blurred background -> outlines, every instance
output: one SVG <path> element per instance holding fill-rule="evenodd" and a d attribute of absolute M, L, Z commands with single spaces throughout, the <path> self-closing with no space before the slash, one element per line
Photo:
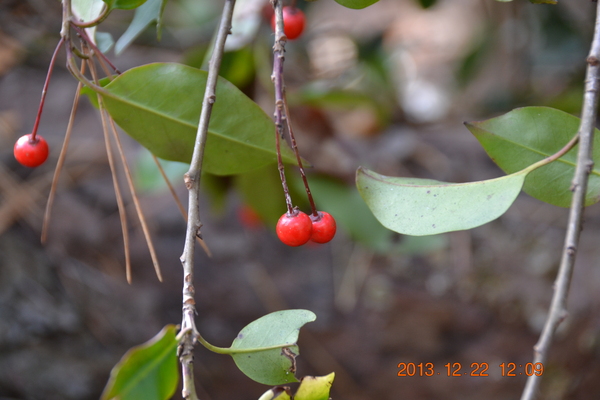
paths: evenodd
<path fill-rule="evenodd" d="M 520 396 L 526 377 L 502 377 L 500 363 L 529 363 L 546 314 L 563 243 L 567 210 L 548 205 L 522 194 L 508 212 L 496 221 L 473 230 L 426 237 L 405 237 L 386 230 L 372 216 L 353 187 L 356 168 L 361 165 L 383 174 L 462 182 L 493 178 L 503 175 L 463 125 L 463 121 L 487 119 L 524 105 L 546 105 L 579 115 L 586 59 L 592 36 L 595 5 L 587 0 L 560 1 L 558 5 L 535 5 L 523 0 L 504 3 L 487 0 L 383 0 L 363 10 L 349 10 L 330 0 L 297 3 L 308 15 L 305 35 L 286 46 L 285 74 L 292 119 L 302 156 L 312 164 L 308 175 L 319 208 L 335 215 L 340 229 L 331 244 L 289 248 L 279 242 L 272 227 L 286 209 L 275 166 L 233 177 L 203 176 L 202 231 L 213 258 L 197 250 L 196 280 L 197 324 L 204 337 L 218 346 L 228 346 L 242 327 L 270 311 L 300 307 L 316 312 L 318 319 L 301 330 L 298 376 L 336 373 L 331 398 L 355 400 L 378 399 L 513 399 Z M 31 131 L 50 57 L 59 38 L 61 6 L 56 0 L 0 0 L 0 337 L 0 399 L 98 399 L 112 367 L 128 348 L 150 339 L 165 325 L 181 321 L 181 263 L 185 223 L 147 151 L 123 134 L 123 140 L 162 266 L 164 283 L 158 283 L 132 203 L 127 196 L 134 282 L 126 284 L 121 227 L 98 114 L 86 99 L 82 99 L 62 176 L 59 182 L 46 246 L 39 243 L 42 220 L 52 177 L 70 113 L 76 82 L 64 68 L 64 50 L 59 54 L 39 130 L 52 147 L 49 161 L 33 171 L 16 163 L 11 150 L 16 138 Z M 543 374 L 542 397 L 546 399 L 591 399 L 600 391 L 600 268 L 600 207 L 588 207 L 568 304 L 570 315 L 560 327 Z M 174 61 L 200 67 L 220 14 L 222 0 L 170 0 L 165 9 L 161 41 L 151 25 L 122 54 L 106 53 L 121 70 L 151 62 Z M 221 73 L 272 114 L 273 94 L 270 80 L 272 40 L 268 0 L 238 0 L 235 21 Z M 230 358 L 196 347 L 196 385 L 201 400 L 256 399 L 268 389 L 241 374 Z M 489 377 L 398 377 L 398 363 L 432 363 L 442 372 L 446 363 L 489 364 Z M 125 32 L 134 12 L 116 10 L 99 29 L 117 39 Z M 186 165 L 163 163 L 182 200 L 187 198 L 182 178 Z M 295 202 L 307 211 L 296 169 L 287 168 Z"/>

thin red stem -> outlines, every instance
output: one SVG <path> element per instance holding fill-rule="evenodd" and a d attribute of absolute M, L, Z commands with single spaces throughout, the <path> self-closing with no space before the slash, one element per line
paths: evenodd
<path fill-rule="evenodd" d="M 31 134 L 30 141 L 36 141 L 37 130 L 39 126 L 44 105 L 47 91 L 54 66 L 58 52 L 64 42 L 64 38 L 62 36 L 56 47 L 52 56 L 49 66 L 45 82 L 43 88 L 40 102 L 36 118 L 33 129 Z"/>
<path fill-rule="evenodd" d="M 320 219 L 318 212 L 316 208 L 314 200 L 310 190 L 307 178 L 304 170 L 302 162 L 296 142 L 290 120 L 289 115 L 287 101 L 285 98 L 285 88 L 284 90 L 284 105 L 285 115 L 288 131 L 290 137 L 291 145 L 296 157 L 300 172 L 304 185 L 310 205 L 312 214 L 317 220 Z"/>
<path fill-rule="evenodd" d="M 85 31 L 85 30 L 72 23 L 72 27 L 78 34 L 86 43 L 88 45 L 93 49 L 94 53 L 100 56 L 115 72 L 115 73 L 120 75 L 121 73 L 113 63 L 107 58 L 105 54 L 98 49 L 98 48 L 89 37 Z"/>

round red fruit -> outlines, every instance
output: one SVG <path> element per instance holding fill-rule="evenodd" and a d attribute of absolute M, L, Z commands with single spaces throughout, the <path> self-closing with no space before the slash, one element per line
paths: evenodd
<path fill-rule="evenodd" d="M 276 229 L 277 236 L 286 245 L 295 247 L 300 246 L 306 243 L 310 240 L 312 232 L 312 221 L 308 215 L 300 211 L 296 211 L 292 214 L 286 213 L 281 216 L 277 224 Z"/>
<path fill-rule="evenodd" d="M 299 9 L 295 7 L 290 6 L 286 6 L 282 9 L 284 28 L 284 33 L 289 40 L 292 40 L 297 38 L 303 33 L 305 25 L 305 16 L 303 12 Z M 276 17 L 274 14 L 271 20 L 271 24 L 273 31 L 275 31 L 276 21 Z"/>
<path fill-rule="evenodd" d="M 333 239 L 335 235 L 336 231 L 336 223 L 334 218 L 327 212 L 319 211 L 317 217 L 311 215 L 310 218 L 312 222 L 312 230 L 311 241 L 318 243 L 326 243 Z"/>
<path fill-rule="evenodd" d="M 27 134 L 18 139 L 14 146 L 14 156 L 19 163 L 27 167 L 34 168 L 39 166 L 45 162 L 48 157 L 49 151 L 48 145 L 45 139 L 38 134 L 34 139 L 31 134 Z"/>

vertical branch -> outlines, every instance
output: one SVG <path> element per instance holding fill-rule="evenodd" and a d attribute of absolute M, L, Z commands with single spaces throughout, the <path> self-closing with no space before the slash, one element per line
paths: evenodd
<path fill-rule="evenodd" d="M 538 341 L 534 347 L 534 362 L 543 363 L 547 360 L 549 349 L 556 329 L 567 316 L 566 302 L 573 270 L 582 223 L 583 210 L 589 175 L 593 169 L 592 148 L 594 131 L 597 114 L 600 68 L 600 8 L 597 8 L 596 20 L 593 40 L 587 60 L 587 68 L 581 122 L 578 132 L 579 138 L 579 148 L 576 169 L 571 188 L 573 194 L 564 246 L 559 270 L 554 285 L 554 293 L 545 325 Z M 534 399 L 540 384 L 541 376 L 533 375 L 528 377 L 521 400 L 530 400 Z"/>
<path fill-rule="evenodd" d="M 181 340 L 178 351 L 182 367 L 183 383 L 182 395 L 183 399 L 198 400 L 193 379 L 193 351 L 194 341 L 197 336 L 197 331 L 194 320 L 195 313 L 194 286 L 194 246 L 196 237 L 201 237 L 201 223 L 199 215 L 199 187 L 204 150 L 207 138 L 209 122 L 213 105 L 216 100 L 216 85 L 226 39 L 231 29 L 231 22 L 235 0 L 226 0 L 212 56 L 210 60 L 206 86 L 191 164 L 189 169 L 184 176 L 184 180 L 189 193 L 188 215 L 185 244 L 183 253 L 180 259 L 183 267 L 182 313 Z"/>

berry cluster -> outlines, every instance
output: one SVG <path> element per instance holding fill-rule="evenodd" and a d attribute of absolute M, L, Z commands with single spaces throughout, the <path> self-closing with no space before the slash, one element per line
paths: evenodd
<path fill-rule="evenodd" d="M 306 214 L 295 209 L 292 214 L 285 213 L 280 218 L 276 227 L 276 232 L 279 238 L 284 244 L 295 247 L 300 246 L 310 241 L 317 243 L 327 243 L 333 238 L 336 232 L 336 223 L 334 218 L 327 212 L 319 211 L 316 217 L 312 215 L 310 217 Z"/>
<path fill-rule="evenodd" d="M 283 73 L 284 47 L 286 39 L 294 39 L 300 36 L 304 30 L 305 20 L 303 12 L 293 6 L 282 7 L 280 3 L 274 2 L 274 13 L 270 23 L 275 33 L 274 60 L 272 77 L 275 88 L 275 99 L 277 106 L 275 110 L 276 144 L 278 167 L 286 201 L 287 212 L 280 217 L 276 226 L 276 232 L 280 240 L 285 244 L 291 246 L 300 246 L 310 241 L 317 243 L 326 243 L 333 239 L 336 232 L 336 221 L 328 212 L 317 211 L 307 180 L 297 146 L 289 116 L 287 102 L 285 96 Z M 285 176 L 280 147 L 280 140 L 287 129 L 290 140 L 303 181 L 312 212 L 310 216 L 293 206 Z"/>

